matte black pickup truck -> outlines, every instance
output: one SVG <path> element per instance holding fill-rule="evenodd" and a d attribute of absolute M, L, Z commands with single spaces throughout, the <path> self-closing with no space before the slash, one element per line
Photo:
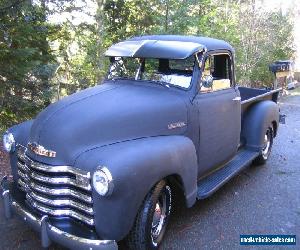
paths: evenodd
<path fill-rule="evenodd" d="M 3 135 L 4 146 L 10 156 L 13 178 L 2 179 L 3 197 L 6 216 L 19 215 L 31 227 L 40 232 L 43 247 L 48 247 L 53 241 L 69 248 L 84 249 L 118 249 L 117 243 L 123 239 L 129 249 L 157 249 L 162 240 L 173 206 L 176 192 L 182 193 L 187 207 L 191 207 L 198 200 L 210 196 L 232 177 L 251 163 L 262 164 L 268 159 L 279 125 L 279 109 L 277 104 L 278 90 L 251 89 L 236 86 L 234 72 L 234 49 L 224 41 L 202 37 L 168 36 L 140 36 L 118 43 L 109 48 L 106 53 L 111 63 L 107 76 L 102 84 L 76 93 L 50 105 L 34 119 L 12 127 Z"/>

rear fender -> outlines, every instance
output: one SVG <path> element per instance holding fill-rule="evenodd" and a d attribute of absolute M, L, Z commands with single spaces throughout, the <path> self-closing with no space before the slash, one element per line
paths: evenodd
<path fill-rule="evenodd" d="M 242 133 L 241 137 L 243 138 L 246 143 L 246 147 L 256 151 L 260 151 L 263 147 L 264 136 L 269 126 L 273 126 L 276 130 L 278 128 L 279 120 L 279 106 L 272 101 L 267 100 L 263 101 L 257 103 L 250 107 L 248 109 L 244 115 L 243 120 L 242 129 Z"/>

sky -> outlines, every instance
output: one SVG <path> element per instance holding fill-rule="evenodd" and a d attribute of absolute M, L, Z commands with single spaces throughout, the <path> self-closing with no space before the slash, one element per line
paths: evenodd
<path fill-rule="evenodd" d="M 74 25 L 77 25 L 84 21 L 86 23 L 94 23 L 95 21 L 96 20 L 92 17 L 96 15 L 97 6 L 94 0 L 86 0 L 84 1 L 80 0 L 76 0 L 75 3 L 77 7 L 85 7 L 82 9 L 86 10 L 84 12 L 80 11 L 73 11 L 72 14 L 68 13 L 63 13 L 58 16 L 54 15 L 49 18 L 49 21 L 55 23 L 61 23 L 67 20 L 71 20 Z"/>
<path fill-rule="evenodd" d="M 271 10 L 275 8 L 282 8 L 284 11 L 297 2 L 297 0 L 261 0 L 267 9 Z"/>

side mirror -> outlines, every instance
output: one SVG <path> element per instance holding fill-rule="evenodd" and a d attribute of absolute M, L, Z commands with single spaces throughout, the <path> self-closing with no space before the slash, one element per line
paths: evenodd
<path fill-rule="evenodd" d="M 202 86 L 206 88 L 211 88 L 213 84 L 213 80 L 214 80 L 212 76 L 210 75 L 206 75 L 202 77 Z"/>

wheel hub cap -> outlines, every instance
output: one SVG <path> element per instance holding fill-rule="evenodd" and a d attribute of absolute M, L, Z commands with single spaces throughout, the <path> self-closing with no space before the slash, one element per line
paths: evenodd
<path fill-rule="evenodd" d="M 267 159 L 268 157 L 270 147 L 271 143 L 271 139 L 270 136 L 271 136 L 269 131 L 267 131 L 266 135 L 265 133 L 264 142 L 264 146 L 262 151 L 262 155 L 264 159 Z"/>
<path fill-rule="evenodd" d="M 166 196 L 164 193 L 159 199 L 155 206 L 155 209 L 152 222 L 152 227 L 151 234 L 152 240 L 154 244 L 157 244 L 156 240 L 157 240 L 161 233 L 164 225 L 167 211 L 166 200 Z"/>

